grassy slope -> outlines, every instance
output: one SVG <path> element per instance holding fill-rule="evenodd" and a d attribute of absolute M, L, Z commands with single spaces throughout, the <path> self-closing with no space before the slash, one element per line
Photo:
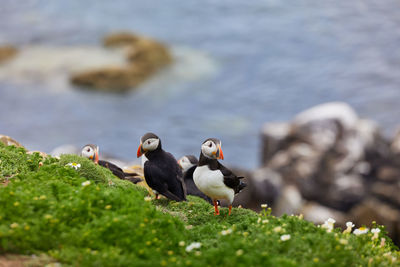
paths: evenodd
<path fill-rule="evenodd" d="M 341 234 L 338 228 L 331 234 L 295 216 L 272 217 L 266 212 L 260 215 L 245 209 L 234 209 L 232 216 L 226 217 L 227 209 L 222 209 L 222 216 L 212 216 L 213 207 L 201 199 L 189 196 L 189 201 L 184 203 L 171 202 L 166 200 L 145 201 L 146 192 L 143 188 L 117 179 L 107 170 L 94 164 L 86 159 L 71 155 L 64 156 L 59 160 L 51 158 L 44 161 L 44 165 L 39 169 L 40 155 L 27 155 L 24 150 L 0 145 L 0 182 L 7 177 L 15 175 L 7 186 L 0 186 L 0 253 L 10 253 L 29 254 L 43 252 L 63 263 L 84 266 L 157 266 L 161 265 L 222 266 L 300 266 L 385 266 L 400 265 L 394 259 L 400 256 L 386 236 L 387 243 L 382 247 L 379 239 L 372 241 L 372 234 L 357 236 L 350 234 Z M 202 247 L 189 252 L 184 250 L 191 242 L 200 242 Z M 82 165 L 78 170 L 64 165 L 70 162 L 76 162 Z M 286 241 L 279 240 L 282 234 L 291 234 L 291 239 Z M 86 187 L 81 184 L 88 180 L 92 183 Z"/>

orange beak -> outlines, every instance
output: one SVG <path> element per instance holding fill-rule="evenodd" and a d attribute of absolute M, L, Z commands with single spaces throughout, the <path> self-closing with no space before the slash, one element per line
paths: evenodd
<path fill-rule="evenodd" d="M 219 144 L 216 154 L 216 158 L 219 159 L 223 160 L 224 158 L 222 149 L 220 145 Z"/>
<path fill-rule="evenodd" d="M 140 144 L 137 151 L 137 158 L 141 157 L 143 155 L 144 151 L 142 147 L 142 144 Z"/>

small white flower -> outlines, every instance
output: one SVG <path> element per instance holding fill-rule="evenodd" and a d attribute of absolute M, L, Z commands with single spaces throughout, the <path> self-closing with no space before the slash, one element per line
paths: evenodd
<path fill-rule="evenodd" d="M 287 234 L 283 235 L 280 237 L 281 241 L 286 241 L 290 239 L 291 238 L 290 234 Z"/>
<path fill-rule="evenodd" d="M 185 244 L 185 242 L 184 241 L 180 241 L 179 244 L 179 246 L 183 247 Z"/>
<path fill-rule="evenodd" d="M 379 237 L 379 233 L 382 231 L 378 228 L 373 228 L 372 230 L 371 228 L 371 233 L 373 233 L 372 241 L 373 240 L 374 240 L 378 238 Z"/>
<path fill-rule="evenodd" d="M 262 223 L 265 224 L 269 222 L 269 220 L 265 219 L 267 220 L 262 220 Z"/>
<path fill-rule="evenodd" d="M 341 239 L 340 238 L 339 243 L 343 245 L 347 245 L 348 244 L 348 240 L 346 239 Z"/>
<path fill-rule="evenodd" d="M 84 182 L 81 184 L 83 187 L 89 186 L 91 183 L 89 180 Z"/>
<path fill-rule="evenodd" d="M 372 230 L 371 228 L 371 233 L 376 234 L 374 233 L 379 233 L 382 231 L 378 228 L 373 228 Z"/>
<path fill-rule="evenodd" d="M 279 232 L 283 231 L 282 230 L 282 227 L 280 226 L 278 226 L 274 228 L 273 231 L 278 233 Z"/>
<path fill-rule="evenodd" d="M 336 221 L 332 218 L 328 218 L 328 220 L 326 222 L 329 224 L 334 224 Z"/>
<path fill-rule="evenodd" d="M 232 229 L 229 229 L 221 231 L 221 234 L 224 235 L 224 236 L 232 233 Z"/>
<path fill-rule="evenodd" d="M 351 233 L 352 230 L 355 225 L 350 221 L 348 222 L 346 222 L 346 226 L 347 228 L 342 232 L 345 233 Z"/>
<path fill-rule="evenodd" d="M 261 207 L 262 209 L 266 209 L 268 205 L 266 204 L 261 204 Z"/>
<path fill-rule="evenodd" d="M 65 165 L 73 168 L 76 170 L 81 167 L 81 164 L 80 164 L 73 162 L 71 163 L 69 163 Z"/>
<path fill-rule="evenodd" d="M 151 201 L 153 199 L 149 196 L 145 196 L 147 197 L 144 197 L 144 200 L 147 202 Z"/>
<path fill-rule="evenodd" d="M 326 229 L 327 232 L 332 232 L 332 231 L 334 228 L 334 224 L 336 221 L 334 219 L 330 218 L 328 219 L 327 219 L 321 227 L 325 229 Z"/>
<path fill-rule="evenodd" d="M 359 228 L 355 230 L 354 230 L 353 234 L 358 235 L 364 234 L 368 233 L 369 229 L 365 227 L 361 227 Z"/>
<path fill-rule="evenodd" d="M 192 243 L 185 248 L 186 252 L 190 252 L 194 249 L 197 249 L 201 247 L 201 243 L 199 242 L 194 242 Z"/>

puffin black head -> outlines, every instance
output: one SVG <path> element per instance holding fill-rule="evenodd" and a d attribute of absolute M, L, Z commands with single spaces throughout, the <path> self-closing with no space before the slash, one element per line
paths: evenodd
<path fill-rule="evenodd" d="M 98 146 L 92 144 L 88 144 L 84 146 L 81 151 L 81 156 L 85 157 L 92 160 L 96 163 L 98 163 L 99 157 L 99 150 Z"/>
<path fill-rule="evenodd" d="M 141 137 L 140 144 L 137 151 L 137 157 L 139 157 L 149 151 L 153 151 L 159 149 L 161 149 L 161 142 L 158 136 L 152 133 L 146 133 L 145 135 Z"/>
<path fill-rule="evenodd" d="M 224 159 L 223 153 L 221 147 L 221 142 L 219 139 L 213 138 L 207 138 L 203 143 L 201 147 L 201 151 L 204 156 L 211 159 Z"/>
<path fill-rule="evenodd" d="M 192 155 L 188 155 L 181 157 L 178 161 L 178 163 L 184 172 L 188 170 L 190 168 L 198 164 L 198 161 L 196 157 Z"/>

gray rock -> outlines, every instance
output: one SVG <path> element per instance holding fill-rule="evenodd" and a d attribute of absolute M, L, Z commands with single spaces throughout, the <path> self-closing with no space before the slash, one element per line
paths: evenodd
<path fill-rule="evenodd" d="M 272 157 L 275 153 L 281 149 L 284 144 L 286 139 L 289 135 L 290 131 L 290 123 L 274 122 L 276 123 L 268 123 L 263 126 L 261 133 L 262 142 L 263 146 L 262 151 L 262 163 L 265 165 Z"/>
<path fill-rule="evenodd" d="M 0 134 L 0 142 L 1 142 L 7 146 L 11 146 L 12 145 L 18 147 L 22 147 L 23 149 L 23 147 L 20 143 L 9 136 L 3 135 Z"/>
<path fill-rule="evenodd" d="M 264 167 L 253 172 L 251 176 L 252 178 L 247 180 L 248 186 L 238 196 L 241 194 L 246 195 L 243 206 L 258 211 L 261 209 L 260 206 L 262 204 L 267 204 L 270 206 L 272 206 L 282 186 L 282 180 L 281 175 L 277 173 L 268 168 Z"/>
<path fill-rule="evenodd" d="M 398 129 L 390 145 L 390 148 L 394 154 L 400 155 L 400 129 Z"/>
<path fill-rule="evenodd" d="M 374 198 L 369 198 L 364 201 L 355 207 L 351 210 L 349 215 L 351 220 L 358 225 L 366 225 L 370 227 L 372 222 L 375 221 L 379 224 L 385 226 L 390 236 L 394 239 L 395 243 L 400 241 L 400 234 L 397 230 L 399 227 L 400 218 L 400 214 L 399 210 L 392 206 Z"/>
<path fill-rule="evenodd" d="M 343 102 L 330 102 L 315 106 L 300 113 L 294 118 L 293 123 L 295 128 L 315 122 L 323 121 L 327 121 L 334 120 L 339 122 L 343 126 L 345 130 L 352 129 L 356 123 L 358 119 L 358 117 L 354 110 L 347 104 Z"/>
<path fill-rule="evenodd" d="M 399 183 L 391 184 L 380 182 L 376 182 L 372 184 L 371 188 L 371 192 L 374 194 L 379 198 L 394 205 L 396 205 L 399 209 L 400 207 L 400 193 L 399 195 L 400 189 L 400 185 Z"/>
<path fill-rule="evenodd" d="M 325 206 L 323 206 L 315 202 L 309 202 L 303 206 L 300 212 L 304 215 L 304 219 L 312 222 L 316 224 L 323 224 L 328 218 L 332 218 L 336 220 L 336 223 L 340 226 L 344 226 L 346 221 L 346 217 L 344 213 L 341 212 Z"/>
<path fill-rule="evenodd" d="M 296 186 L 292 185 L 288 185 L 283 187 L 280 194 L 275 202 L 276 203 L 273 208 L 272 210 L 273 212 L 276 216 L 280 216 L 284 214 L 290 215 L 293 214 L 299 214 L 304 202 L 300 193 Z"/>
<path fill-rule="evenodd" d="M 379 180 L 383 182 L 387 182 L 392 183 L 400 181 L 400 170 L 398 167 L 385 165 L 378 169 L 376 176 Z"/>

